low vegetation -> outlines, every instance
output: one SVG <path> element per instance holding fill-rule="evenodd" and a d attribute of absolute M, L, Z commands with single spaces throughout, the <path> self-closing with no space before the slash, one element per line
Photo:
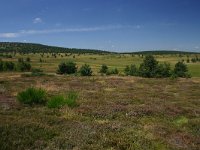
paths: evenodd
<path fill-rule="evenodd" d="M 13 74 L 5 73 L 7 74 L 0 74 L 0 117 L 3 121 L 0 122 L 0 141 L 1 149 L 78 149 L 82 150 L 89 149 L 146 149 L 150 150 L 171 149 L 178 150 L 182 149 L 186 150 L 199 149 L 199 129 L 200 121 L 199 116 L 200 82 L 199 78 L 192 78 L 188 79 L 180 78 L 176 80 L 157 78 L 140 78 L 129 76 L 95 76 L 91 77 L 71 76 L 55 76 L 29 77 L 27 78 L 19 76 L 13 77 Z M 53 96 L 65 94 L 72 90 L 79 93 L 78 102 L 79 106 L 72 109 L 66 105 L 57 109 L 51 109 L 42 105 L 34 105 L 34 107 L 25 107 L 15 102 L 15 93 L 19 93 L 28 87 L 29 84 L 35 87 L 41 87 L 47 90 L 47 94 L 50 100 Z M 67 94 L 63 96 L 67 99 Z"/>
<path fill-rule="evenodd" d="M 18 101 L 24 104 L 32 105 L 36 104 L 37 105 L 44 105 L 46 103 L 47 99 L 47 95 L 46 91 L 40 88 L 41 89 L 34 88 L 33 87 L 26 89 L 26 90 L 19 93 L 18 93 L 17 97 Z"/>
<path fill-rule="evenodd" d="M 148 52 L 127 54 L 103 53 L 85 53 L 81 50 L 76 53 L 71 49 L 65 49 L 40 45 L 33 45 L 16 43 L 16 48 L 12 48 L 15 44 L 7 43 L 0 44 L 0 81 L 0 118 L 4 121 L 0 121 L 0 149 L 96 149 L 100 150 L 109 149 L 123 150 L 128 149 L 142 149 L 155 150 L 166 149 L 183 150 L 199 149 L 199 131 L 200 121 L 199 117 L 200 97 L 199 91 L 200 87 L 200 75 L 199 62 L 196 58 L 200 56 L 199 54 L 187 53 L 171 53 L 163 54 L 163 52 L 153 53 Z M 60 75 L 55 73 L 56 69 Z M 193 78 L 188 78 L 191 74 Z"/>
<path fill-rule="evenodd" d="M 1 60 L 0 61 L 0 71 L 19 71 L 23 72 L 26 71 L 30 71 L 31 69 L 31 64 L 27 62 L 22 61 L 24 60 L 19 59 L 18 63 L 11 62 L 9 61 L 5 61 L 5 62 Z"/>
<path fill-rule="evenodd" d="M 59 68 L 57 72 L 59 73 L 57 74 L 73 74 L 77 72 L 77 68 L 75 63 L 71 61 L 67 61 L 69 62 L 63 62 L 59 64 Z"/>
<path fill-rule="evenodd" d="M 82 65 L 79 71 L 82 77 L 83 76 L 91 76 L 92 74 L 92 70 L 90 66 L 86 64 Z"/>
<path fill-rule="evenodd" d="M 77 106 L 77 102 L 76 101 L 78 97 L 78 94 L 75 92 L 68 92 L 67 96 L 66 97 L 62 95 L 53 96 L 53 97 L 49 99 L 51 100 L 48 100 L 47 104 L 48 108 L 60 108 L 67 105 L 69 107 L 73 107 Z"/>

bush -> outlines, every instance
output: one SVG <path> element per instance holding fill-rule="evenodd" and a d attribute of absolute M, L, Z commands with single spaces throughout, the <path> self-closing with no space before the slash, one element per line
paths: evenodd
<path fill-rule="evenodd" d="M 73 74 L 77 72 L 77 68 L 75 63 L 71 61 L 66 62 L 64 63 L 65 62 L 60 63 L 58 67 L 59 67 L 57 72 L 59 73 L 57 74 Z"/>
<path fill-rule="evenodd" d="M 170 77 L 171 75 L 170 64 L 166 63 L 162 64 L 159 64 L 157 69 L 156 76 L 157 77 Z"/>
<path fill-rule="evenodd" d="M 115 69 L 108 70 L 106 73 L 106 75 L 109 75 L 118 74 L 119 72 L 117 68 L 113 68 Z"/>
<path fill-rule="evenodd" d="M 132 66 L 126 66 L 125 70 L 124 71 L 126 75 L 135 76 L 139 75 L 138 74 L 138 71 L 135 65 L 130 65 Z"/>
<path fill-rule="evenodd" d="M 149 55 L 147 56 L 146 56 L 139 68 L 139 72 L 140 76 L 149 78 L 156 77 L 156 74 L 158 66 L 158 61 L 153 57 L 155 56 Z"/>
<path fill-rule="evenodd" d="M 107 65 L 104 64 L 101 66 L 100 73 L 105 73 L 109 70 L 108 69 Z"/>
<path fill-rule="evenodd" d="M 14 71 L 15 69 L 15 64 L 12 62 L 3 62 L 3 70 L 6 71 Z"/>
<path fill-rule="evenodd" d="M 40 88 L 39 89 L 31 87 L 31 88 L 26 89 L 26 90 L 19 93 L 18 92 L 17 99 L 18 101 L 24 104 L 32 105 L 35 104 L 45 104 L 47 100 L 47 96 L 46 91 Z"/>
<path fill-rule="evenodd" d="M 32 61 L 31 60 L 30 57 L 27 57 L 26 60 L 28 62 Z"/>
<path fill-rule="evenodd" d="M 69 107 L 73 107 L 77 106 L 77 102 L 76 101 L 78 97 L 78 96 L 77 92 L 72 91 L 68 93 L 67 96 L 66 103 Z"/>
<path fill-rule="evenodd" d="M 19 62 L 17 66 L 17 68 L 18 70 L 23 72 L 26 71 L 30 71 L 31 69 L 31 64 L 27 62 Z"/>
<path fill-rule="evenodd" d="M 64 97 L 65 96 L 59 95 L 57 96 L 55 96 L 50 99 L 47 103 L 47 107 L 50 108 L 60 108 L 65 105 L 66 105 L 66 101 Z"/>
<path fill-rule="evenodd" d="M 175 73 L 177 77 L 190 77 L 190 75 L 188 73 L 188 69 L 186 65 L 182 62 L 179 62 L 175 64 L 174 73 L 174 75 Z"/>
<path fill-rule="evenodd" d="M 3 71 L 4 70 L 3 66 L 3 62 L 4 61 L 0 60 L 0 71 Z"/>
<path fill-rule="evenodd" d="M 64 96 L 60 95 L 52 97 L 47 103 L 48 108 L 60 108 L 66 105 L 70 107 L 74 107 L 77 106 L 76 99 L 77 101 L 78 95 L 76 92 L 70 92 L 68 93 L 66 99 Z"/>
<path fill-rule="evenodd" d="M 86 64 L 82 66 L 79 71 L 82 77 L 83 76 L 91 76 L 92 75 L 92 71 L 90 66 Z"/>

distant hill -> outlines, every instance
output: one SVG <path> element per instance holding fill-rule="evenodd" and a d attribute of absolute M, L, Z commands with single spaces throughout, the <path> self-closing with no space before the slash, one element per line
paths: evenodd
<path fill-rule="evenodd" d="M 68 48 L 58 47 L 54 46 L 50 46 L 41 44 L 29 43 L 10 42 L 0 42 L 0 53 L 7 52 L 11 52 L 30 53 L 82 53 L 101 54 L 116 54 L 116 52 L 105 51 L 101 50 L 89 49 Z M 129 52 L 123 52 L 118 54 L 141 54 L 145 55 L 150 54 L 156 55 L 169 54 L 200 54 L 200 53 L 194 52 L 179 51 L 167 50 L 157 50 L 153 51 L 147 51 Z"/>
<path fill-rule="evenodd" d="M 100 50 L 86 49 L 70 48 L 66 48 L 53 46 L 49 46 L 40 44 L 28 43 L 27 43 L 9 42 L 0 42 L 0 53 L 5 52 L 13 52 L 30 53 L 89 53 L 98 54 L 111 53 L 113 52 L 104 51 Z"/>
<path fill-rule="evenodd" d="M 145 51 L 131 52 L 123 53 L 126 54 L 142 54 L 140 55 L 144 54 L 142 55 L 149 55 L 147 54 L 151 55 L 149 54 L 156 55 L 171 54 L 200 54 L 200 53 L 196 52 L 192 52 L 182 51 L 166 50 L 155 50 L 153 51 Z"/>

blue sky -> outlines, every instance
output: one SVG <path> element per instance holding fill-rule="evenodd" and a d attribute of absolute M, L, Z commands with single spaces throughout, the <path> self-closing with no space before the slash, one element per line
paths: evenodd
<path fill-rule="evenodd" d="M 98 49 L 116 51 L 132 51 L 147 50 L 162 49 L 195 51 L 200 52 L 200 0 L 0 0 L 0 41 L 31 42 L 57 46 L 81 48 Z"/>

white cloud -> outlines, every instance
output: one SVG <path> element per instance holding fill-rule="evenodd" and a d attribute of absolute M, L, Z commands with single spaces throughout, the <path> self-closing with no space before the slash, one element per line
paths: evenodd
<path fill-rule="evenodd" d="M 110 25 L 106 26 L 99 26 L 95 27 L 81 28 L 68 28 L 56 29 L 40 30 L 21 30 L 17 32 L 9 33 L 0 33 L 0 38 L 11 38 L 27 35 L 46 34 L 59 33 L 76 32 L 91 32 L 100 31 L 113 30 L 129 28 L 130 29 L 140 29 L 140 26 L 136 25 L 138 26 L 133 26 L 127 25 L 129 26 L 119 25 Z"/>
<path fill-rule="evenodd" d="M 193 47 L 196 49 L 199 49 L 200 47 L 198 46 Z"/>
<path fill-rule="evenodd" d="M 33 21 L 33 23 L 37 24 L 38 23 L 42 23 L 44 21 L 40 18 L 35 18 Z"/>
<path fill-rule="evenodd" d="M 18 33 L 0 33 L 0 38 L 13 38 L 18 37 Z"/>

